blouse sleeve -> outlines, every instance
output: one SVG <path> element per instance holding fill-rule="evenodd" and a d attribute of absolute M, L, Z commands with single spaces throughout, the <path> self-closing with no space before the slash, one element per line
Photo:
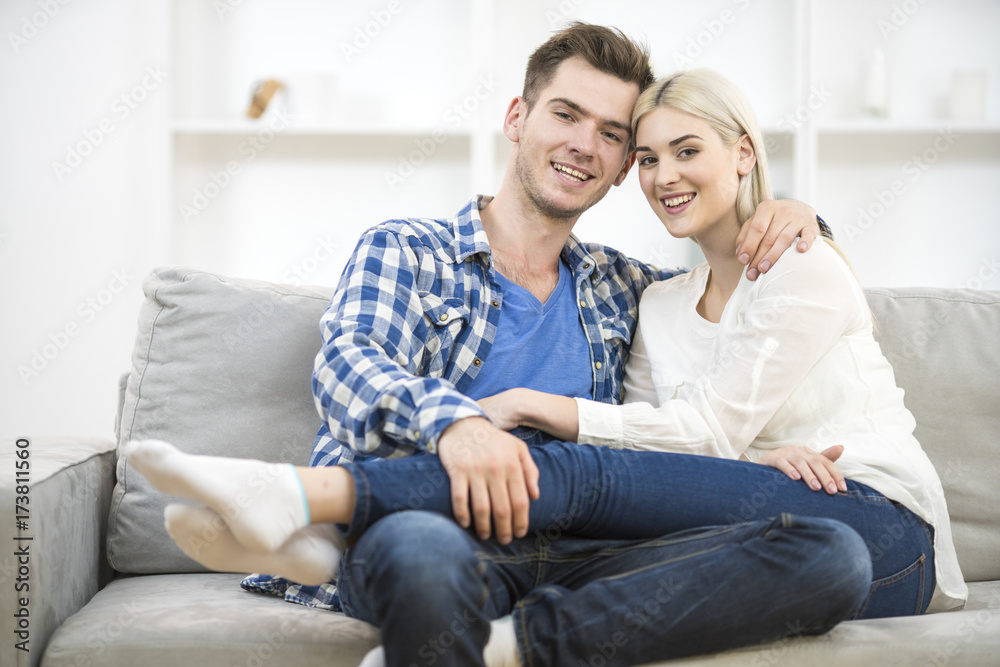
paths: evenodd
<path fill-rule="evenodd" d="M 677 397 L 657 407 L 647 402 L 614 406 L 578 399 L 580 442 L 644 450 L 671 451 L 738 459 L 821 357 L 831 349 L 841 336 L 853 329 L 871 325 L 864 296 L 844 261 L 827 244 L 818 242 L 805 254 L 791 248 L 772 269 L 751 285 L 736 313 L 727 313 L 719 330 L 715 351 L 704 374 L 691 384 L 682 386 Z"/>

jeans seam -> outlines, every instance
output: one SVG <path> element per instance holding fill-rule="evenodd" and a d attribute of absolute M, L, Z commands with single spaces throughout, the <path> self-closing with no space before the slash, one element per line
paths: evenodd
<path fill-rule="evenodd" d="M 869 606 L 872 598 L 879 589 L 891 584 L 896 583 L 916 572 L 918 573 L 919 586 L 919 590 L 917 598 L 917 606 L 914 615 L 918 615 L 923 602 L 925 587 L 925 578 L 922 574 L 923 567 L 926 561 L 926 555 L 922 553 L 918 559 L 902 570 L 894 574 L 872 582 L 868 595 L 861 607 L 856 613 L 853 618 L 858 619 L 862 618 Z"/>
<path fill-rule="evenodd" d="M 881 494 L 877 495 L 861 491 L 849 489 L 848 491 L 838 491 L 837 495 L 839 495 L 861 500 L 875 504 L 894 504 L 892 500 Z"/>

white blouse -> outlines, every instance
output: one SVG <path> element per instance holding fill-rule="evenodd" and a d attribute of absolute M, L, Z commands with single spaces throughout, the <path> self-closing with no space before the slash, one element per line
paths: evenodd
<path fill-rule="evenodd" d="M 641 299 L 639 322 L 624 375 L 625 404 L 617 406 L 577 398 L 580 442 L 622 448 L 677 452 L 756 461 L 768 450 L 796 444 L 820 451 L 837 443 L 845 446 L 844 452 L 836 463 L 845 477 L 869 486 L 907 507 L 934 527 L 937 586 L 929 612 L 963 606 L 968 591 L 958 565 L 942 486 L 934 467 L 913 436 L 915 420 L 903 404 L 903 391 L 896 386 L 893 370 L 874 339 L 871 314 L 861 288 L 848 266 L 829 245 L 819 240 L 804 254 L 791 247 L 770 270 L 753 282 L 743 276 L 717 324 L 703 319 L 695 309 L 705 290 L 710 266 L 698 265 L 690 273 L 648 286 Z"/>

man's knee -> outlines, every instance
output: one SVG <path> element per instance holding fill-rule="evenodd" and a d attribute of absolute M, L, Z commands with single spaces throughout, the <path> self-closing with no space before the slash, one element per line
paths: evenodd
<path fill-rule="evenodd" d="M 385 582 L 391 580 L 400 586 L 423 588 L 438 586 L 462 586 L 471 575 L 481 579 L 482 569 L 468 536 L 454 521 L 440 515 L 419 511 L 407 511 L 393 514 L 379 520 L 364 533 L 353 548 L 349 558 L 366 561 L 370 574 Z"/>
<path fill-rule="evenodd" d="M 452 622 L 455 618 L 480 617 L 489 595 L 485 565 L 476 554 L 473 542 L 457 524 L 442 516 L 420 511 L 406 511 L 385 517 L 371 526 L 348 553 L 349 598 L 359 607 L 370 609 L 370 616 L 381 626 L 402 600 L 411 613 L 419 614 L 423 622 L 432 628 Z"/>
<path fill-rule="evenodd" d="M 445 553 L 454 553 L 468 548 L 468 539 L 465 531 L 452 520 L 437 514 L 421 511 L 405 511 L 388 515 L 371 525 L 357 542 L 357 548 L 385 553 L 405 552 L 412 558 L 418 558 L 424 554 Z"/>

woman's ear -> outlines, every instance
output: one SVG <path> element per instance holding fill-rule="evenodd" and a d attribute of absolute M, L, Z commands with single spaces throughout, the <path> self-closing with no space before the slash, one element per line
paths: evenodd
<path fill-rule="evenodd" d="M 751 173 L 756 163 L 756 156 L 754 148 L 748 134 L 743 134 L 740 138 L 737 145 L 737 153 L 738 157 L 737 168 L 738 173 L 743 176 Z"/>

